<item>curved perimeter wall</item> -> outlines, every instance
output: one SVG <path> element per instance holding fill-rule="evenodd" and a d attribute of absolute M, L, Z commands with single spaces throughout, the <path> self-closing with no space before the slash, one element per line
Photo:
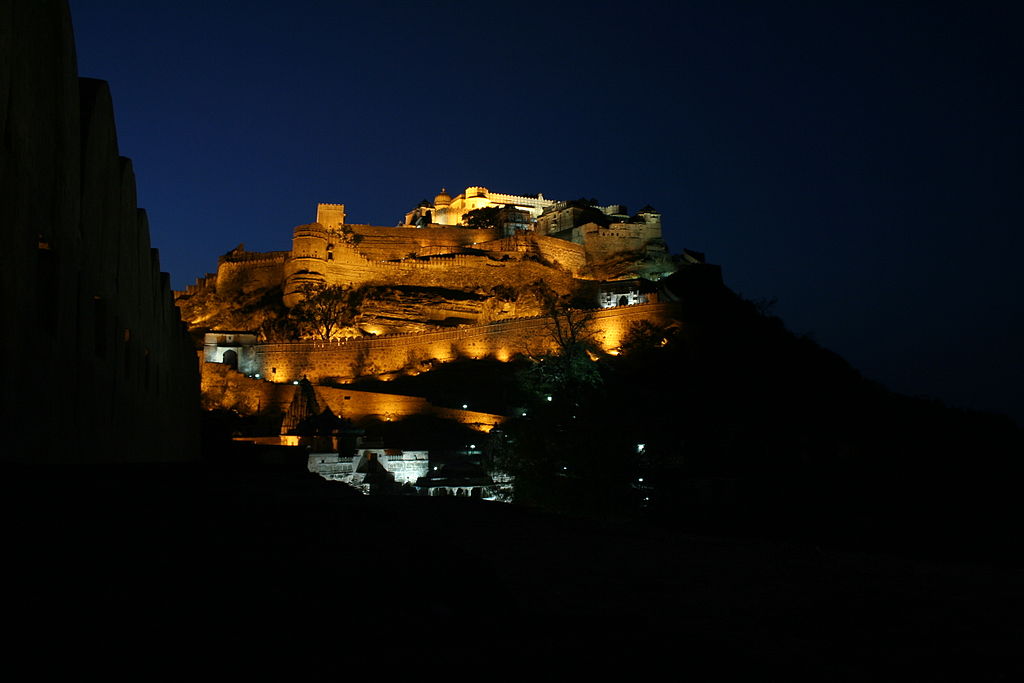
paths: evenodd
<path fill-rule="evenodd" d="M 475 358 L 493 357 L 505 362 L 518 353 L 535 354 L 552 349 L 552 344 L 547 334 L 548 318 L 536 317 L 455 328 L 450 330 L 328 342 L 299 342 L 256 345 L 253 366 L 246 369 L 275 382 L 290 382 L 305 377 L 314 383 L 326 381 L 345 381 L 360 376 L 397 372 L 425 361 L 449 361 L 461 356 Z M 670 303 L 652 303 L 593 311 L 595 337 L 604 350 L 613 351 L 619 346 L 633 321 L 669 322 L 677 305 Z"/>
<path fill-rule="evenodd" d="M 318 386 L 314 389 L 320 408 L 329 407 L 336 415 L 358 422 L 364 419 L 398 420 L 415 415 L 429 415 L 454 421 L 486 432 L 506 419 L 502 416 L 467 410 L 462 410 L 436 406 L 421 397 Z M 273 412 L 286 412 L 298 387 L 290 383 L 277 383 L 248 377 L 220 363 L 204 363 L 202 373 L 202 391 L 204 406 L 209 409 L 220 408 L 235 410 L 245 415 Z"/>

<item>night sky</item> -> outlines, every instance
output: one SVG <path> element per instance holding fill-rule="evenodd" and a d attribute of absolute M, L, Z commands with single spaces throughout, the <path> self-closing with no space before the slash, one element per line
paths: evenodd
<path fill-rule="evenodd" d="M 774 311 L 792 329 L 841 354 L 866 376 L 905 394 L 935 397 L 956 406 L 1008 413 L 1024 425 L 1024 270 L 1019 266 L 1024 220 L 1024 78 L 1020 3 L 649 3 L 539 3 L 152 2 L 71 0 L 80 74 L 111 82 L 122 154 L 134 160 L 141 204 L 149 211 L 153 241 L 176 289 L 215 269 L 218 256 L 243 241 L 249 250 L 288 250 L 292 227 L 314 220 L 316 202 L 346 203 L 350 222 L 395 225 L 406 210 L 445 187 L 454 195 L 472 184 L 511 194 L 540 193 L 552 199 L 593 198 L 638 209 L 648 202 L 662 212 L 668 246 L 698 250 L 723 267 L 726 284 L 749 299 L 778 298 Z"/>

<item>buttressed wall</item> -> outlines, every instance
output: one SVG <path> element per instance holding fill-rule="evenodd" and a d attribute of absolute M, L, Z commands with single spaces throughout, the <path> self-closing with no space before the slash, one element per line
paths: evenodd
<path fill-rule="evenodd" d="M 150 247 L 147 217 L 137 206 L 131 161 L 119 156 L 110 94 L 106 82 L 78 78 L 69 10 L 63 0 L 5 0 L 0 2 L 0 290 L 7 308 L 0 357 L 3 361 L 4 460 L 37 462 L 172 461 L 198 457 L 198 371 L 195 356 L 172 300 L 168 276 L 160 271 L 156 250 Z"/>

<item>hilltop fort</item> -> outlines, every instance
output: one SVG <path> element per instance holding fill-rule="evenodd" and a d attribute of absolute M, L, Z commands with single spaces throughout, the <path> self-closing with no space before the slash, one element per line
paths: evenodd
<path fill-rule="evenodd" d="M 406 212 L 399 225 L 391 227 L 348 223 L 345 204 L 318 204 L 315 222 L 294 227 L 289 251 L 249 252 L 241 244 L 219 258 L 218 269 L 177 295 L 178 305 L 197 337 L 203 332 L 203 361 L 227 366 L 247 377 L 285 385 L 305 378 L 316 384 L 343 384 L 366 376 L 387 379 L 397 373 L 417 373 L 458 357 L 509 359 L 518 354 L 537 354 L 551 349 L 545 334 L 551 300 L 571 301 L 576 309 L 591 309 L 591 327 L 596 343 L 613 355 L 633 322 L 671 319 L 673 302 L 657 281 L 682 269 L 703 267 L 703 257 L 694 251 L 672 256 L 662 236 L 661 214 L 648 205 L 633 215 L 621 204 L 601 205 L 595 200 L 556 201 L 537 195 L 500 194 L 475 185 L 454 197 L 443 191 Z M 311 296 L 329 289 L 360 294 L 350 299 L 338 325 L 314 333 L 293 323 Z M 227 368 L 204 369 L 204 392 L 224 395 Z M 252 403 L 252 396 L 272 391 L 265 386 L 236 390 L 231 406 Z M 288 398 L 266 397 L 270 403 L 286 403 Z"/>
<path fill-rule="evenodd" d="M 453 199 L 443 189 L 432 202 L 425 200 L 406 214 L 401 225 L 390 227 L 347 223 L 345 204 L 318 204 L 315 222 L 295 227 L 289 251 L 248 252 L 242 244 L 220 257 L 218 269 L 177 296 L 192 326 L 202 326 L 205 312 L 195 309 L 194 296 L 211 289 L 223 300 L 279 287 L 285 307 L 295 306 L 306 286 L 330 286 L 419 289 L 420 301 L 405 299 L 403 315 L 394 310 L 394 297 L 378 296 L 363 314 L 361 332 L 372 334 L 423 330 L 422 325 L 455 325 L 537 315 L 542 312 L 527 295 L 531 285 L 541 281 L 560 295 L 583 292 L 595 296 L 619 291 L 615 303 L 639 303 L 641 280 L 656 281 L 678 270 L 680 259 L 671 257 L 662 236 L 661 215 L 649 205 L 630 217 L 623 205 L 598 206 L 593 200 L 555 201 L 542 197 L 493 193 L 483 187 L 470 187 Z M 698 262 L 700 256 L 687 251 L 684 263 Z M 617 286 L 598 288 L 600 282 L 619 282 Z M 432 300 L 422 299 L 426 289 L 434 295 Z M 262 320 L 249 321 L 256 328 Z M 621 284 L 633 280 L 633 288 Z"/>

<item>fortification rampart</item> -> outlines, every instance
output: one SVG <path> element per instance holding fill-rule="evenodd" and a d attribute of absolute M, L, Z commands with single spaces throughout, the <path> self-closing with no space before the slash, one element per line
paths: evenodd
<path fill-rule="evenodd" d="M 381 393 L 322 386 L 314 386 L 319 408 L 329 407 L 336 415 L 358 422 L 368 419 L 392 421 L 415 415 L 427 415 L 455 421 L 485 431 L 504 421 L 505 417 L 486 413 L 435 406 L 422 397 Z M 248 377 L 220 363 L 204 363 L 202 370 L 202 392 L 204 407 L 235 410 L 244 415 L 254 415 L 264 413 L 285 413 L 292 402 L 297 386 L 290 383 L 277 383 Z"/>
<path fill-rule="evenodd" d="M 426 228 L 392 227 L 361 225 L 348 225 L 352 232 L 352 243 L 361 255 L 371 260 L 387 260 L 404 258 L 426 247 L 470 247 L 476 244 L 493 240 L 500 237 L 500 229 L 470 229 L 458 227 L 430 227 Z"/>
<path fill-rule="evenodd" d="M 576 275 L 582 271 L 586 264 L 586 252 L 583 246 L 568 241 L 546 236 L 535 236 L 535 240 L 541 257 L 548 262 L 559 265 Z"/>
<path fill-rule="evenodd" d="M 216 290 L 219 296 L 228 297 L 241 292 L 247 292 L 281 285 L 284 278 L 284 266 L 291 253 L 286 251 L 275 251 L 262 253 L 249 252 L 222 258 L 219 264 L 216 280 Z"/>
<path fill-rule="evenodd" d="M 488 192 L 487 198 L 494 204 L 512 204 L 520 206 L 526 206 L 534 208 L 545 208 L 554 204 L 553 200 L 544 199 L 542 195 L 532 196 L 516 195 Z"/>
<path fill-rule="evenodd" d="M 186 295 L 190 296 L 209 291 L 216 291 L 216 287 L 217 273 L 209 273 L 198 278 L 195 283 L 186 286 L 185 290 L 172 292 L 176 300 L 179 296 Z"/>
<path fill-rule="evenodd" d="M 645 223 L 614 223 L 607 227 L 602 227 L 592 222 L 584 225 L 573 228 L 571 239 L 574 243 L 581 244 L 590 262 L 602 260 L 619 253 L 642 250 L 650 241 L 660 238 L 661 234 L 659 226 Z"/>
<path fill-rule="evenodd" d="M 265 344 L 255 347 L 254 363 L 260 375 L 274 382 L 289 382 L 305 377 L 315 383 L 327 381 L 346 381 L 360 376 L 392 373 L 420 367 L 425 363 L 449 361 L 459 357 L 481 358 L 492 357 L 505 361 L 517 354 L 537 354 L 553 349 L 553 342 L 547 334 L 549 318 L 541 317 L 516 319 L 433 332 L 394 335 L 329 342 L 300 342 Z M 593 328 L 596 340 L 607 351 L 613 352 L 621 345 L 631 322 L 641 320 L 664 321 L 671 320 L 674 304 L 654 303 L 593 311 Z"/>
<path fill-rule="evenodd" d="M 396 262 L 380 262 L 368 264 L 368 268 L 357 270 L 340 265 L 328 269 L 328 278 L 338 277 L 366 284 L 391 285 L 398 284 L 429 287 L 445 287 L 451 289 L 489 289 L 498 285 L 521 287 L 543 279 L 560 292 L 568 292 L 571 287 L 571 273 L 554 270 L 539 263 L 515 259 L 501 260 L 490 256 L 454 254 L 430 257 L 425 259 L 407 259 Z"/>
<path fill-rule="evenodd" d="M 379 261 L 370 260 L 351 246 L 343 244 L 334 250 L 332 259 L 292 258 L 284 265 L 282 273 L 287 278 L 284 301 L 287 306 L 294 305 L 300 297 L 297 290 L 302 283 L 312 281 L 354 286 L 367 285 L 389 286 L 400 285 L 468 290 L 489 289 L 499 285 L 521 287 L 543 280 L 559 293 L 568 293 L 572 287 L 572 271 L 546 266 L 539 262 L 523 259 L 523 254 L 448 254 L 426 257 Z M 579 253 L 570 249 L 563 252 L 550 249 L 552 259 L 561 258 L 578 262 Z"/>
<path fill-rule="evenodd" d="M 255 263 L 276 262 L 288 258 L 291 252 L 287 251 L 253 252 L 243 251 L 234 251 L 219 258 L 219 263 L 224 263 L 228 262 L 237 263 Z"/>

